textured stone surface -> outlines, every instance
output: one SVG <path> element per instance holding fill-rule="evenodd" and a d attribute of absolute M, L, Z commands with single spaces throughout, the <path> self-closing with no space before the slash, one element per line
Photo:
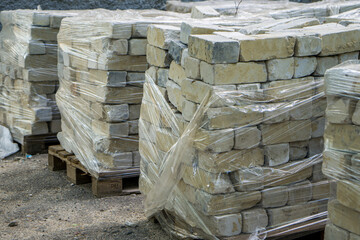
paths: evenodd
<path fill-rule="evenodd" d="M 333 224 L 358 235 L 360 235 L 360 212 L 356 211 L 341 204 L 336 200 L 334 200 L 329 202 L 328 207 L 328 215 L 330 220 Z"/>
<path fill-rule="evenodd" d="M 265 209 L 259 208 L 253 208 L 255 209 L 246 210 L 241 212 L 242 218 L 242 231 L 246 233 L 252 233 L 256 231 L 257 230 L 265 228 L 268 224 L 268 219 L 267 214 Z"/>
<path fill-rule="evenodd" d="M 293 78 L 294 74 L 295 67 L 294 66 L 294 58 L 286 58 L 284 59 L 275 59 L 267 61 L 266 63 L 268 74 L 268 80 L 282 80 L 289 79 Z"/>

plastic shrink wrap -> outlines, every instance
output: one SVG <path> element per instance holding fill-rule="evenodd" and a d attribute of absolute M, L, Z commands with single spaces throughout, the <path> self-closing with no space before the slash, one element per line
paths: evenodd
<path fill-rule="evenodd" d="M 26 10 L 17 10 L 13 11 L 1 11 L 1 21 L 3 28 L 0 35 L 0 124 L 8 126 L 15 140 L 23 145 L 24 136 L 50 134 L 49 138 L 57 139 L 55 134 L 60 131 L 60 115 L 55 102 L 55 94 L 58 87 L 57 64 L 57 34 L 59 30 L 61 20 L 66 16 L 72 16 L 77 13 L 69 11 L 48 11 Z"/>
<path fill-rule="evenodd" d="M 182 23 L 179 38 L 168 39 L 166 46 L 152 36 L 167 36 L 171 30 L 158 26 L 150 26 L 148 30 L 148 50 L 147 57 L 150 67 L 147 71 L 139 125 L 141 163 L 140 190 L 146 195 L 145 208 L 147 215 L 156 217 L 166 230 L 180 238 L 231 239 L 261 239 L 324 228 L 326 223 L 328 198 L 335 192 L 335 184 L 329 180 L 321 173 L 326 101 L 324 94 L 323 77 L 325 70 L 347 59 L 358 59 L 360 46 L 353 38 L 358 38 L 360 31 L 355 27 L 344 28 L 329 24 L 251 36 L 235 32 L 201 32 L 201 25 Z"/>
<path fill-rule="evenodd" d="M 360 136 L 360 61 L 349 61 L 327 70 L 325 77 L 325 82 L 327 102 L 325 136 L 324 134 L 325 143 L 323 173 L 332 178 L 337 179 L 337 187 L 336 198 L 329 202 L 328 208 L 329 218 L 329 222 L 326 227 L 325 236 L 325 240 L 340 239 L 349 239 L 353 240 L 360 239 Z"/>
<path fill-rule="evenodd" d="M 145 71 L 148 67 L 146 59 L 146 38 L 147 26 L 152 23 L 164 23 L 178 25 L 185 15 L 152 10 L 140 11 L 111 11 L 99 9 L 82 14 L 77 17 L 63 19 L 58 37 L 59 47 L 58 70 L 60 82 L 60 86 L 56 96 L 56 101 L 60 110 L 62 131 L 57 135 L 62 146 L 69 152 L 73 152 L 83 165 L 97 178 L 123 175 L 138 175 L 140 158 L 138 150 L 138 123 L 145 76 Z"/>

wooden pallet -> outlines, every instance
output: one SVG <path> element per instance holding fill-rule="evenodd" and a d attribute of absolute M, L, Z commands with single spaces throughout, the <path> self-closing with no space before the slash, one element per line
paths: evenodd
<path fill-rule="evenodd" d="M 138 186 L 138 181 L 140 170 L 139 168 L 133 168 L 103 173 L 100 173 L 96 176 L 90 173 L 81 163 L 74 154 L 68 152 L 60 145 L 49 146 L 48 153 L 48 168 L 53 171 L 66 170 L 67 172 L 67 179 L 74 184 L 79 184 L 92 183 L 92 191 L 95 196 L 100 197 L 118 195 L 123 195 L 136 194 L 140 193 Z"/>

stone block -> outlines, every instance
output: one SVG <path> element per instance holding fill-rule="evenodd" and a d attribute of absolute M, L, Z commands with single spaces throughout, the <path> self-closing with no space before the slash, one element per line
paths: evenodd
<path fill-rule="evenodd" d="M 329 150 L 325 150 L 323 153 L 323 159 L 322 172 L 327 176 L 331 178 L 338 179 L 348 178 L 351 167 L 351 159 L 352 155 L 339 151 Z"/>
<path fill-rule="evenodd" d="M 215 9 L 210 6 L 194 6 L 191 11 L 191 18 L 199 19 L 208 18 L 216 17 L 220 17 L 220 13 L 215 10 Z"/>
<path fill-rule="evenodd" d="M 295 67 L 294 62 L 294 58 L 285 58 L 283 59 L 274 59 L 266 61 L 266 63 L 268 74 L 268 80 L 272 81 L 275 80 L 282 80 L 289 79 L 293 78 L 294 74 Z"/>
<path fill-rule="evenodd" d="M 316 34 L 313 34 L 306 33 L 302 34 L 297 34 L 296 37 L 295 51 L 295 56 L 311 56 L 318 55 L 321 51 L 322 48 L 321 43 L 321 39 L 320 35 Z"/>
<path fill-rule="evenodd" d="M 319 117 L 321 118 L 314 119 L 311 124 L 312 132 L 311 137 L 314 138 L 322 137 L 324 135 L 325 125 L 325 117 Z"/>
<path fill-rule="evenodd" d="M 339 203 L 355 211 L 360 212 L 360 204 L 359 200 L 360 194 L 360 183 L 356 181 L 344 180 L 337 182 L 337 192 L 336 196 Z M 356 175 L 360 175 L 359 173 Z"/>
<path fill-rule="evenodd" d="M 44 42 L 42 41 L 41 41 L 34 40 L 29 42 L 28 51 L 29 54 L 33 55 L 37 55 L 46 54 L 46 46 Z"/>
<path fill-rule="evenodd" d="M 177 109 L 181 111 L 182 109 L 184 98 L 182 95 L 181 88 L 179 85 L 174 82 L 169 80 L 166 84 L 166 89 L 168 94 L 169 100 Z"/>
<path fill-rule="evenodd" d="M 328 240 L 349 240 L 350 233 L 347 231 L 334 225 L 335 224 L 328 223 L 325 228 L 325 239 Z"/>
<path fill-rule="evenodd" d="M 234 144 L 234 130 L 232 129 L 225 129 L 223 130 L 216 130 L 210 131 L 204 130 L 200 130 L 195 133 L 194 146 L 200 150 L 203 151 L 207 150 L 213 152 L 224 152 L 229 151 L 233 148 Z"/>
<path fill-rule="evenodd" d="M 282 144 L 268 145 L 264 146 L 265 164 L 269 166 L 277 166 L 288 162 L 289 160 L 289 145 L 288 143 L 284 143 Z"/>
<path fill-rule="evenodd" d="M 338 60 L 339 64 L 349 60 L 358 60 L 359 58 L 359 52 L 357 51 L 355 52 L 346 53 L 338 55 Z"/>
<path fill-rule="evenodd" d="M 322 162 L 320 163 L 314 164 L 313 169 L 312 182 L 316 182 L 320 181 L 327 178 L 326 177 L 323 173 L 322 170 Z"/>
<path fill-rule="evenodd" d="M 188 48 L 189 46 L 189 56 L 205 61 L 209 63 L 235 63 L 238 61 L 239 57 L 240 46 L 238 41 L 233 40 L 217 35 L 191 35 L 189 38 Z"/>
<path fill-rule="evenodd" d="M 312 115 L 312 102 L 309 102 L 305 100 L 306 101 L 297 102 L 295 103 L 291 102 L 291 104 L 293 104 L 292 108 L 289 110 L 290 120 L 302 120 L 311 119 Z"/>
<path fill-rule="evenodd" d="M 265 64 L 260 62 L 250 62 L 246 63 L 242 62 L 234 64 L 209 64 L 202 61 L 200 67 L 201 79 L 205 82 L 212 85 L 216 85 L 235 84 L 249 83 L 266 82 L 267 78 L 267 73 Z"/>
<path fill-rule="evenodd" d="M 327 124 L 325 131 L 324 138 L 327 139 L 329 149 L 330 148 L 341 150 L 350 151 L 360 152 L 360 147 L 358 143 L 360 140 L 360 136 L 358 133 L 360 130 L 360 126 L 353 125 L 333 124 Z M 342 136 L 341 138 L 338 136 Z"/>
<path fill-rule="evenodd" d="M 294 78 L 299 78 L 311 75 L 315 70 L 317 66 L 317 61 L 316 57 L 295 57 L 294 60 L 295 71 L 294 72 Z"/>
<path fill-rule="evenodd" d="M 300 160 L 306 158 L 306 157 L 308 154 L 308 141 L 301 141 L 299 142 L 293 142 L 289 143 L 290 150 L 289 153 L 289 157 L 291 161 L 294 160 Z"/>
<path fill-rule="evenodd" d="M 180 35 L 180 28 L 178 27 L 167 25 L 151 25 L 148 27 L 147 36 L 147 40 L 150 45 L 160 48 L 164 49 L 168 49 L 170 41 L 178 39 Z"/>
<path fill-rule="evenodd" d="M 230 32 L 234 31 L 233 29 L 224 27 L 220 27 L 216 25 L 206 24 L 194 22 L 190 23 L 191 22 L 184 22 L 181 24 L 181 28 L 180 39 L 182 43 L 188 44 L 188 39 L 190 35 L 208 34 L 212 34 L 216 31 L 223 31 Z"/>
<path fill-rule="evenodd" d="M 328 215 L 331 222 L 335 225 L 341 228 L 351 232 L 355 234 L 360 235 L 360 212 L 356 211 L 341 204 L 336 200 L 334 200 L 329 202 L 328 207 Z"/>
<path fill-rule="evenodd" d="M 230 214 L 217 216 L 213 216 L 205 218 L 205 224 L 213 230 L 216 236 L 228 237 L 240 234 L 241 233 L 242 223 L 242 218 L 241 214 L 237 213 L 238 214 Z"/>
<path fill-rule="evenodd" d="M 139 146 L 138 137 L 136 136 L 127 136 L 129 137 L 113 138 L 99 138 L 93 139 L 93 150 L 100 153 L 105 152 L 118 152 L 137 151 L 138 149 L 138 144 Z"/>
<path fill-rule="evenodd" d="M 94 70 L 90 69 L 89 72 L 88 79 L 90 82 L 99 86 L 120 87 L 125 87 L 126 85 L 127 72 L 125 71 L 110 71 L 98 70 Z"/>
<path fill-rule="evenodd" d="M 200 79 L 200 60 L 189 56 L 186 56 L 184 60 L 184 66 L 186 77 L 193 79 Z"/>
<path fill-rule="evenodd" d="M 339 63 L 338 61 L 338 57 L 336 56 L 329 56 L 327 57 L 317 57 L 317 65 L 316 69 L 314 73 L 315 76 L 322 76 L 325 74 L 326 70 L 331 68 L 335 66 Z"/>
<path fill-rule="evenodd" d="M 109 138 L 114 138 L 118 137 L 127 136 L 129 135 L 129 126 L 128 122 L 120 123 L 108 123 L 96 120 L 93 120 L 91 125 L 92 129 L 95 134 Z"/>
<path fill-rule="evenodd" d="M 312 200 L 327 199 L 335 196 L 331 196 L 330 181 L 327 180 L 318 182 L 312 184 Z"/>
<path fill-rule="evenodd" d="M 186 74 L 184 68 L 180 65 L 178 64 L 174 61 L 172 61 L 170 65 L 170 68 L 168 73 L 168 77 L 181 86 L 183 80 L 186 79 Z"/>
<path fill-rule="evenodd" d="M 261 199 L 261 206 L 265 208 L 271 208 L 283 206 L 288 202 L 288 188 L 283 186 L 281 186 L 277 187 L 267 188 L 261 191 L 262 196 Z"/>
<path fill-rule="evenodd" d="M 129 126 L 129 134 L 132 135 L 138 135 L 139 133 L 139 126 L 138 122 L 140 121 L 137 120 L 132 120 L 134 121 L 130 121 L 128 122 Z"/>
<path fill-rule="evenodd" d="M 119 56 L 115 55 L 111 55 L 101 54 L 98 58 L 98 68 L 99 70 L 120 71 L 146 71 L 148 67 L 147 58 L 146 56 L 141 56 L 125 55 Z M 87 70 L 87 66 L 86 64 L 86 68 Z M 149 63 L 151 64 L 150 60 Z"/>
<path fill-rule="evenodd" d="M 146 51 L 147 39 L 132 39 L 130 40 L 129 41 L 129 54 L 132 55 L 146 55 Z"/>
<path fill-rule="evenodd" d="M 93 110 L 96 117 L 98 119 L 104 120 L 108 122 L 121 122 L 125 120 L 128 120 L 130 115 L 129 110 L 129 105 L 127 104 L 113 105 L 104 105 L 97 103 L 93 103 L 91 106 L 92 110 Z"/>
<path fill-rule="evenodd" d="M 182 105 L 181 110 L 182 108 L 182 115 L 186 121 L 191 121 L 191 120 L 195 114 L 195 113 L 197 109 L 197 104 L 192 102 L 185 99 L 183 99 Z"/>
<path fill-rule="evenodd" d="M 151 65 L 159 67 L 169 67 L 171 61 L 167 51 L 164 50 L 160 48 L 158 48 L 148 44 L 146 54 L 147 62 Z"/>
<path fill-rule="evenodd" d="M 291 120 L 290 119 L 290 117 L 289 112 L 290 114 L 289 107 L 290 107 L 288 103 L 287 102 L 283 103 L 266 103 L 262 104 L 264 109 L 263 108 L 264 114 L 264 119 L 263 123 L 266 124 L 270 124 L 283 122 Z"/>
<path fill-rule="evenodd" d="M 351 124 L 352 122 L 352 117 L 355 110 L 356 105 L 356 101 L 350 98 L 342 97 L 338 97 L 328 96 L 327 99 L 327 103 L 326 116 L 327 120 L 331 123 L 342 124 Z"/>
<path fill-rule="evenodd" d="M 356 125 L 360 125 L 360 102 L 359 100 L 356 104 L 354 112 L 352 118 L 352 123 Z"/>
<path fill-rule="evenodd" d="M 267 227 L 268 223 L 268 217 L 265 209 L 259 208 L 255 208 L 247 210 L 241 212 L 242 218 L 242 232 L 247 233 L 253 233 L 261 229 L 265 229 Z"/>
<path fill-rule="evenodd" d="M 258 147 L 260 143 L 261 139 L 261 131 L 256 127 L 240 127 L 242 128 L 235 129 L 235 142 L 234 149 L 248 149 Z"/>
<path fill-rule="evenodd" d="M 126 84 L 129 86 L 135 86 L 142 87 L 145 81 L 145 74 L 142 72 L 128 72 L 126 78 Z"/>
<path fill-rule="evenodd" d="M 159 68 L 157 71 L 157 85 L 161 87 L 164 87 L 165 89 L 168 80 L 169 78 L 169 71 L 171 70 L 163 68 Z M 173 81 L 177 82 L 175 80 Z M 175 78 L 175 76 L 173 77 Z"/>
<path fill-rule="evenodd" d="M 168 52 L 171 57 L 177 64 L 181 64 L 182 54 L 185 49 L 187 49 L 187 46 L 179 41 L 177 40 L 171 40 L 169 44 L 169 50 Z M 181 36 L 181 33 L 180 34 Z"/>
<path fill-rule="evenodd" d="M 324 141 L 322 137 L 318 137 L 320 138 L 314 138 L 310 139 L 309 144 L 309 157 L 322 153 L 324 148 Z"/>
<path fill-rule="evenodd" d="M 300 182 L 289 186 L 288 191 L 288 201 L 287 205 L 294 205 L 308 202 L 309 201 L 312 199 L 312 184 L 309 182 L 311 181 L 305 180 L 307 181 Z"/>

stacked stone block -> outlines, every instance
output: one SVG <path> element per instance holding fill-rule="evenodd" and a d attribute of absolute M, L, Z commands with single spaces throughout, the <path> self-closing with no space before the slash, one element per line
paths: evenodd
<path fill-rule="evenodd" d="M 147 197 L 145 203 L 148 215 L 156 216 L 171 233 L 196 237 L 212 236 L 221 237 L 239 236 L 245 239 L 251 235 L 270 236 L 277 232 L 305 227 L 313 221 L 324 222 L 326 217 L 327 202 L 335 186 L 321 172 L 326 101 L 324 97 L 323 77 L 325 70 L 347 59 L 358 59 L 360 29 L 355 27 L 339 27 L 329 24 L 257 35 L 246 35 L 233 31 L 219 31 L 183 22 L 180 30 L 150 26 L 147 38 L 162 39 L 171 34 L 168 45 L 149 41 L 147 58 L 150 66 L 147 73 L 140 118 L 141 190 Z M 178 34 L 181 39 L 171 39 Z"/>
<path fill-rule="evenodd" d="M 0 36 L 0 123 L 10 128 L 15 140 L 23 144 L 23 136 L 47 134 L 51 132 L 55 134 L 61 130 L 60 125 L 60 115 L 55 102 L 55 94 L 58 87 L 57 66 L 57 34 L 59 30 L 61 20 L 66 16 L 72 16 L 78 14 L 74 12 L 50 11 L 20 10 L 14 11 L 5 11 L 1 12 L 1 21 L 3 28 Z"/>
<path fill-rule="evenodd" d="M 328 208 L 329 218 L 329 222 L 326 227 L 325 234 L 325 239 L 328 240 L 336 239 L 341 240 L 353 240 L 360 239 L 360 209 L 359 205 L 360 199 L 360 176 L 359 172 L 360 150 L 360 137 L 359 133 L 360 117 L 359 99 L 360 95 L 359 87 L 360 77 L 360 61 L 349 61 L 328 70 L 325 75 L 326 86 L 327 106 L 326 112 L 325 145 L 323 171 L 326 175 L 337 180 L 337 191 L 336 198 L 329 202 Z"/>
<path fill-rule="evenodd" d="M 143 84 L 145 77 L 145 70 L 149 67 L 146 60 L 147 26 L 151 23 L 162 22 L 151 19 L 160 12 L 153 11 L 150 18 L 142 17 L 140 12 L 123 11 L 113 12 L 102 10 L 97 10 L 86 15 L 75 18 L 64 19 L 59 34 L 59 52 L 58 69 L 60 81 L 60 88 L 56 95 L 56 100 L 59 106 L 62 119 L 62 131 L 57 135 L 62 146 L 68 151 L 74 153 L 81 162 L 95 177 L 100 174 L 139 167 L 140 157 L 138 150 L 138 121 L 140 113 L 140 106 L 143 93 Z M 176 18 L 169 18 L 168 22 L 176 22 Z"/>

